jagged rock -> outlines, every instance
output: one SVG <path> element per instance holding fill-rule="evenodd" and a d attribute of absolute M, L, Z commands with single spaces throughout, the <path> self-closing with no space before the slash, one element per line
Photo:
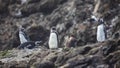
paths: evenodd
<path fill-rule="evenodd" d="M 120 51 L 116 51 L 116 52 L 111 53 L 106 57 L 105 57 L 104 61 L 110 65 L 110 67 L 114 67 L 114 64 L 118 62 L 119 62 L 119 57 L 120 59 L 119 55 Z"/>
<path fill-rule="evenodd" d="M 118 45 L 117 46 L 115 41 L 109 41 L 105 42 L 107 44 L 104 44 L 103 48 L 102 46 L 103 55 L 107 55 L 112 52 L 115 51 Z"/>
<path fill-rule="evenodd" d="M 111 40 L 109 40 L 103 43 L 99 43 L 95 44 L 87 45 L 80 47 L 76 48 L 72 48 L 66 51 L 63 50 L 59 52 L 58 50 L 49 50 L 49 49 L 47 50 L 39 48 L 30 50 L 26 49 L 25 51 L 23 50 L 14 51 L 16 50 L 10 51 L 10 54 L 14 54 L 15 55 L 10 57 L 12 58 L 5 58 L 0 60 L 1 62 L 2 60 L 1 66 L 5 68 L 6 64 L 9 67 L 23 67 L 23 68 L 27 66 L 28 67 L 36 67 L 34 68 L 48 67 L 48 66 L 52 68 L 53 66 L 53 68 L 57 67 L 62 68 L 76 68 L 83 67 L 87 68 L 88 67 L 93 68 L 97 68 L 101 67 L 106 68 L 113 67 L 117 67 L 119 63 L 119 50 L 116 45 L 117 44 L 119 44 L 119 40 L 117 41 Z M 115 48 L 115 50 L 111 50 L 111 48 Z M 106 54 L 104 56 L 104 52 L 108 54 Z M 11 63 L 11 62 L 15 62 L 16 63 Z M 112 43 L 114 44 L 111 44 Z M 22 55 L 19 55 L 20 54 Z"/>
<path fill-rule="evenodd" d="M 39 68 L 53 68 L 57 67 L 64 68 L 112 68 L 119 68 L 120 63 L 119 59 L 120 59 L 119 54 L 120 46 L 120 19 L 119 21 L 120 15 L 120 1 L 118 0 L 102 0 L 99 8 L 97 12 L 99 14 L 94 14 L 98 17 L 103 17 L 105 21 L 106 26 L 109 28 L 108 32 L 109 38 L 103 42 L 99 43 L 96 40 L 96 30 L 97 22 L 95 23 L 89 21 L 89 19 L 93 13 L 94 8 L 96 3 L 96 0 L 27 0 L 27 2 L 23 4 L 21 4 L 20 0 L 0 0 L 0 50 L 4 50 L 8 50 L 9 51 L 1 52 L 0 53 L 0 67 L 5 68 L 15 68 L 19 67 L 26 68 L 32 67 Z M 32 41 L 42 41 L 42 44 L 36 48 L 35 48 L 31 50 L 27 49 L 23 50 L 17 50 L 16 47 L 20 45 L 18 34 L 18 26 L 21 25 L 25 28 L 26 32 Z M 56 27 L 58 31 L 58 35 L 60 43 L 60 47 L 63 47 L 56 50 L 51 50 L 47 49 L 48 45 L 48 41 L 50 30 L 52 26 Z M 76 39 L 77 39 L 77 47 L 73 48 L 65 49 L 64 47 L 65 37 L 70 34 L 74 34 Z M 16 9 L 21 11 L 22 16 L 18 17 L 15 14 Z M 11 51 L 7 49 L 12 49 Z"/>
<path fill-rule="evenodd" d="M 27 31 L 27 33 L 31 40 L 36 41 L 42 41 L 42 43 L 45 43 L 47 40 L 49 36 L 49 34 L 50 32 L 42 27 L 43 26 L 31 26 Z"/>
<path fill-rule="evenodd" d="M 96 26 L 90 26 L 90 23 L 88 26 L 89 21 L 86 22 L 86 24 L 81 25 L 81 24 L 87 20 L 91 15 L 93 8 L 94 1 L 93 0 L 89 1 L 89 0 L 82 1 L 74 0 L 76 1 L 66 0 L 58 0 L 60 1 L 52 0 L 44 0 L 46 1 L 40 0 L 34 0 L 36 1 L 29 0 L 28 3 L 24 4 L 25 5 L 20 5 L 18 2 L 18 0 L 15 0 L 15 2 L 11 1 L 13 0 L 7 1 L 5 1 L 1 0 L 1 5 L 4 4 L 7 8 L 8 12 L 13 13 L 15 9 L 16 8 L 21 10 L 23 17 L 22 17 L 18 19 L 17 20 L 15 16 L 14 18 L 10 16 L 11 17 L 4 18 L 3 16 L 2 21 L 2 22 L 9 22 L 13 25 L 10 26 L 15 28 L 12 28 L 6 33 L 11 34 L 7 39 L 9 39 L 9 40 L 4 40 L 4 39 L 5 37 L 2 35 L 0 35 L 4 37 L 4 38 L 1 37 L 1 41 L 2 40 L 0 43 L 3 45 L 6 45 L 5 48 L 10 44 L 11 45 L 13 45 L 10 47 L 15 47 L 19 45 L 18 36 L 16 34 L 17 28 L 16 26 L 18 23 L 22 25 L 26 28 L 27 28 L 31 27 L 33 23 L 36 23 L 37 25 L 41 25 L 41 26 L 46 28 L 45 31 L 45 32 L 50 32 L 48 31 L 52 26 L 56 26 L 59 34 L 60 44 L 61 46 L 59 47 L 63 46 L 64 42 L 63 44 L 64 40 L 63 39 L 66 33 L 67 34 L 74 33 L 76 36 L 78 40 L 78 46 L 84 45 L 90 43 L 95 43 L 96 41 L 96 30 L 92 28 Z M 117 28 L 114 28 L 112 31 L 112 33 L 116 32 L 119 29 L 117 25 L 119 25 L 120 24 L 116 24 Z M 50 36 L 48 35 L 49 33 L 44 34 L 40 37 L 40 34 L 38 38 L 44 37 L 48 36 L 46 37 Z M 35 32 L 39 32 L 33 35 L 37 36 L 35 35 L 42 32 L 35 31 Z M 83 26 L 81 27 L 79 26 L 75 27 L 76 25 L 80 25 Z M 118 5 L 117 1 L 113 1 L 114 2 Z M 47 41 L 47 38 L 45 38 L 44 42 Z M 4 30 L 0 33 L 4 34 L 2 33 L 6 30 Z M 43 43 L 46 45 L 47 47 L 47 43 Z M 3 25 L 7 25 L 4 23 L 3 23 Z M 77 31 L 76 33 L 76 29 L 77 27 Z M 106 1 L 104 4 L 107 3 Z M 49 10 L 49 12 L 46 11 Z M 2 28 L 5 29 L 5 27 Z M 4 41 L 2 43 L 3 39 Z M 81 28 L 84 27 L 86 28 Z M 112 0 L 110 1 L 112 2 Z M 3 1 L 4 3 L 2 3 Z M 13 8 L 14 6 L 15 8 Z M 114 10 L 113 12 L 115 12 Z M 112 16 L 111 18 L 113 18 Z M 38 28 L 37 26 L 36 28 Z M 32 36 L 31 34 L 30 36 Z M 10 43 L 8 44 L 6 43 Z M 85 3 L 87 4 L 84 4 Z M 9 14 L 8 15 L 9 17 Z M 116 37 L 116 34 L 115 35 Z"/>
<path fill-rule="evenodd" d="M 50 62 L 44 62 L 40 64 L 39 65 L 37 68 L 55 68 L 55 67 L 54 63 Z"/>
<path fill-rule="evenodd" d="M 3 68 L 27 68 L 28 66 L 26 61 L 19 61 L 21 62 L 12 61 L 12 62 L 4 64 Z"/>
<path fill-rule="evenodd" d="M 42 62 L 49 61 L 54 63 L 56 61 L 57 55 L 54 54 L 56 53 L 49 53 L 51 54 L 47 54 L 49 55 L 45 57 L 44 58 Z"/>
<path fill-rule="evenodd" d="M 56 6 L 63 2 L 65 1 L 61 0 L 43 0 L 45 1 L 41 0 L 42 1 L 38 0 L 40 1 L 33 1 L 35 2 L 30 1 L 28 2 L 32 2 L 27 4 L 29 5 L 24 5 L 21 9 L 22 12 L 24 16 L 27 16 L 31 14 L 32 13 L 41 12 L 45 14 L 49 14 L 56 8 L 58 7 Z M 31 10 L 31 8 L 32 8 L 32 9 Z"/>

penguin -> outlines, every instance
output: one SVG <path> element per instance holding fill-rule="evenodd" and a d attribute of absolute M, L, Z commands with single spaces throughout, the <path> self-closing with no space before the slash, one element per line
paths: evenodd
<path fill-rule="evenodd" d="M 22 44 L 29 41 L 29 39 L 26 33 L 25 34 L 25 30 L 21 25 L 19 29 L 19 34 L 20 44 Z"/>
<path fill-rule="evenodd" d="M 27 4 L 27 0 L 21 0 L 21 5 L 25 4 L 26 2 Z"/>
<path fill-rule="evenodd" d="M 49 47 L 50 49 L 54 49 L 58 48 L 58 42 L 59 44 L 58 39 L 58 35 L 55 27 L 52 27 L 51 30 L 49 38 L 49 43 L 48 41 Z"/>
<path fill-rule="evenodd" d="M 22 49 L 26 48 L 31 49 L 35 47 L 40 45 L 42 42 L 43 41 L 27 41 L 27 42 L 20 44 L 20 47 L 19 45 L 18 49 Z"/>
<path fill-rule="evenodd" d="M 20 42 L 20 46 L 18 46 L 18 49 L 22 49 L 26 48 L 31 49 L 35 47 L 36 46 L 40 45 L 42 42 L 43 41 L 30 41 L 30 40 L 26 33 L 25 34 L 25 29 L 21 26 L 20 25 L 19 32 L 19 36 Z"/>
<path fill-rule="evenodd" d="M 77 41 L 74 35 L 70 35 L 66 42 L 66 43 L 65 47 L 70 48 L 71 47 L 75 47 L 77 42 Z"/>
<path fill-rule="evenodd" d="M 99 23 L 97 27 L 97 40 L 98 42 L 102 42 L 105 41 L 106 37 L 106 31 L 103 19 L 101 19 L 97 22 Z"/>

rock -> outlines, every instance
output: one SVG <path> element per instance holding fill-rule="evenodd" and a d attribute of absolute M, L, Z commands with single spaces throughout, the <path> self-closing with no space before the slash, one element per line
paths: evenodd
<path fill-rule="evenodd" d="M 119 54 L 120 46 L 120 22 L 119 24 L 120 20 L 119 21 L 120 15 L 120 10 L 119 5 L 120 7 L 120 1 L 118 0 L 102 0 L 101 2 L 98 10 L 96 16 L 104 19 L 106 23 L 104 24 L 110 29 L 107 32 L 109 36 L 108 37 L 105 41 L 100 43 L 96 41 L 96 30 L 97 22 L 95 23 L 89 21 L 89 19 L 93 13 L 94 8 L 96 3 L 96 0 L 28 0 L 23 4 L 21 4 L 20 0 L 0 0 L 0 51 L 3 50 L 7 50 L 5 51 L 0 52 L 0 67 L 5 68 L 13 68 L 18 67 L 27 68 L 33 67 L 37 68 L 38 67 L 43 68 L 48 66 L 52 68 L 56 67 L 65 68 L 101 68 L 99 67 L 106 68 L 119 68 L 120 63 L 119 58 L 120 60 Z M 30 38 L 31 41 L 42 41 L 41 45 L 35 48 L 30 50 L 28 49 L 23 50 L 19 50 L 15 49 L 20 45 L 18 34 L 18 25 L 22 25 Z M 50 30 L 52 26 L 56 27 L 58 31 L 60 44 L 60 48 L 57 50 L 51 50 L 47 49 L 48 45 L 48 41 Z M 74 34 L 77 41 L 77 47 L 73 48 L 63 48 L 64 46 L 65 39 L 63 38 L 70 34 Z M 15 11 L 17 10 L 21 11 L 22 16 L 19 16 L 20 14 L 15 15 Z"/>
<path fill-rule="evenodd" d="M 106 44 L 102 47 L 103 54 L 104 56 L 108 55 L 110 53 L 116 50 L 116 47 L 119 45 L 116 45 L 116 42 L 115 41 L 106 41 Z M 106 45 L 106 44 L 108 44 Z"/>
<path fill-rule="evenodd" d="M 51 62 L 45 62 L 38 65 L 40 66 L 36 68 L 55 68 L 55 65 Z"/>
<path fill-rule="evenodd" d="M 98 65 L 97 68 L 109 68 L 108 65 L 103 65 L 105 64 L 101 65 Z"/>
<path fill-rule="evenodd" d="M 120 52 L 116 45 L 117 43 L 118 45 L 119 40 L 117 41 L 112 40 L 108 40 L 102 43 L 99 43 L 95 44 L 87 45 L 80 47 L 76 48 L 72 48 L 68 50 L 64 51 L 64 49 L 61 51 L 56 50 L 42 49 L 38 48 L 30 50 L 29 49 L 23 50 L 18 50 L 14 51 L 16 50 L 9 51 L 10 54 L 15 55 L 10 57 L 11 58 L 6 58 L 6 57 L 1 59 L 0 61 L 2 61 L 1 66 L 1 67 L 6 68 L 6 64 L 8 68 L 9 67 L 22 67 L 24 68 L 29 67 L 42 68 L 46 67 L 45 68 L 49 67 L 53 68 L 57 67 L 62 68 L 76 68 L 83 67 L 88 68 L 86 67 L 95 68 L 100 68 L 100 67 L 104 68 L 115 67 L 119 66 L 119 52 Z M 115 50 L 111 49 L 114 48 Z M 106 53 L 108 54 L 103 54 Z"/>
<path fill-rule="evenodd" d="M 110 65 L 112 67 L 114 67 L 114 64 L 118 62 L 119 62 L 119 55 L 120 51 L 115 51 L 117 52 L 114 52 L 110 54 L 106 57 L 105 56 L 104 61 Z"/>
<path fill-rule="evenodd" d="M 33 33 L 35 34 L 30 34 L 30 37 L 34 36 L 35 37 L 31 39 L 34 40 L 41 40 L 40 38 L 42 37 L 43 41 L 43 45 L 44 43 L 47 47 L 47 43 L 44 42 L 47 41 L 47 38 L 43 39 L 44 37 L 48 37 L 49 35 L 49 28 L 53 27 L 51 26 L 56 26 L 58 31 L 60 35 L 59 37 L 60 41 L 60 47 L 63 46 L 64 42 L 63 44 L 64 40 L 63 39 L 66 33 L 67 34 L 73 33 L 75 34 L 77 39 L 78 39 L 78 46 L 85 45 L 91 43 L 95 43 L 96 41 L 96 30 L 92 28 L 96 26 L 89 26 L 92 24 L 87 24 L 90 22 L 86 20 L 89 18 L 90 18 L 92 12 L 94 1 L 84 0 L 86 1 L 82 1 L 74 0 L 76 1 L 66 0 L 57 0 L 59 1 L 53 0 L 44 0 L 46 1 L 34 0 L 35 1 L 30 0 L 25 4 L 24 5 L 20 5 L 18 2 L 18 0 L 16 0 L 13 2 L 12 0 L 8 1 L 5 1 L 1 0 L 1 9 L 5 7 L 6 7 L 6 9 L 0 11 L 5 11 L 5 14 L 9 16 L 7 17 L 3 17 L 6 15 L 1 15 L 2 17 L 2 22 L 6 22 L 7 23 L 3 23 L 3 27 L 5 25 L 9 25 L 8 27 L 11 29 L 2 30 L 3 29 L 7 28 L 5 27 L 0 28 L 1 30 L 2 31 L 0 37 L 1 35 L 1 45 L 3 45 L 2 49 L 7 48 L 8 45 L 11 45 L 11 49 L 13 47 L 17 47 L 19 44 L 17 33 L 17 24 L 23 25 L 26 29 L 27 27 L 26 31 L 30 29 L 30 32 L 32 32 L 34 27 L 31 26 L 34 24 L 39 25 L 34 28 L 37 30 Z M 21 11 L 23 16 L 19 18 L 15 17 L 11 17 L 7 12 L 12 13 L 14 13 L 15 8 L 16 9 L 20 9 Z M 119 28 L 119 22 L 118 25 L 116 20 L 116 24 L 113 28 L 112 32 L 115 36 L 117 35 L 113 33 L 116 32 Z M 111 2 L 115 2 L 117 7 L 118 4 L 117 1 L 113 1 L 111 0 Z M 45 31 L 45 33 L 43 33 L 43 35 L 40 34 L 42 30 Z M 105 4 L 103 0 L 103 5 L 105 5 L 106 3 L 110 4 L 107 2 L 105 2 Z M 118 12 L 115 14 L 110 14 L 112 15 L 116 15 L 118 13 L 119 15 L 119 12 Z M 111 16 L 111 20 L 113 18 L 115 18 Z M 37 34 L 39 37 L 37 35 L 37 39 L 35 39 Z M 83 25 L 83 22 L 87 22 L 85 23 Z M 111 6 L 108 8 L 112 7 L 114 6 Z M 115 13 L 115 11 L 111 11 L 113 12 Z M 44 28 L 42 29 L 42 27 L 46 27 Z M 47 11 L 48 9 L 49 11 L 49 12 Z M 40 27 L 37 27 L 39 26 L 40 24 Z M 117 11 L 120 9 L 116 10 Z M 117 21 L 119 18 L 118 16 L 118 18 Z M 77 28 L 77 33 L 76 31 Z M 5 40 L 8 39 L 10 40 Z M 84 4 L 85 3 L 87 4 Z M 70 9 L 67 9 L 68 8 Z M 79 26 L 76 26 L 77 25 Z M 38 31 L 39 30 L 41 31 Z M 8 43 L 10 44 L 7 44 Z"/>
<path fill-rule="evenodd" d="M 56 53 L 51 53 L 49 54 L 45 57 L 44 58 L 42 62 L 49 61 L 54 63 L 56 61 L 57 55 L 54 54 Z"/>

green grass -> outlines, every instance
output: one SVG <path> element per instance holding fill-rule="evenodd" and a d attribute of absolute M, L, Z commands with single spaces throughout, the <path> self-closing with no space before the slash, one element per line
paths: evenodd
<path fill-rule="evenodd" d="M 7 50 L 3 51 L 0 51 L 0 59 L 3 58 L 9 57 L 13 55 Z"/>

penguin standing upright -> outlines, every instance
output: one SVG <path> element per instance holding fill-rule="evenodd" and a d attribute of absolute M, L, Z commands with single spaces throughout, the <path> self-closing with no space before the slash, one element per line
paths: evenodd
<path fill-rule="evenodd" d="M 23 4 L 27 3 L 27 0 L 21 0 L 21 4 Z"/>
<path fill-rule="evenodd" d="M 48 44 L 49 44 L 49 48 L 52 49 L 58 48 L 58 37 L 57 32 L 55 27 L 53 27 L 52 26 L 51 31 Z"/>
<path fill-rule="evenodd" d="M 106 32 L 104 23 L 103 19 L 101 19 L 97 22 L 99 22 L 97 29 L 97 40 L 98 42 L 102 42 L 105 41 L 106 37 Z"/>
<path fill-rule="evenodd" d="M 22 44 L 29 41 L 29 39 L 25 32 L 23 27 L 21 26 L 20 25 L 19 31 L 19 35 L 20 43 Z"/>

